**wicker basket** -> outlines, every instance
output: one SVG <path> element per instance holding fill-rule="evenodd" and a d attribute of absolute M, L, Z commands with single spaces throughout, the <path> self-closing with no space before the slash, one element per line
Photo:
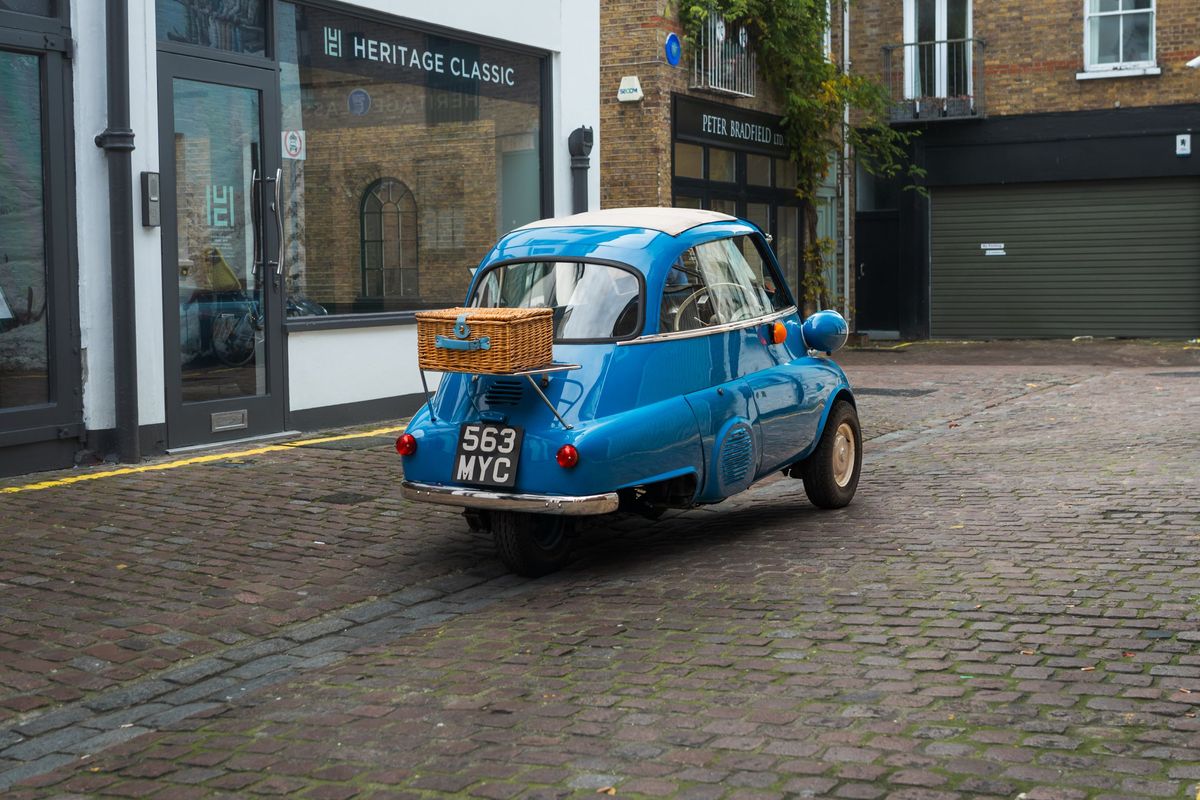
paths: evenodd
<path fill-rule="evenodd" d="M 552 362 L 553 310 L 541 308 L 453 308 L 417 313 L 418 331 L 418 361 L 421 369 L 446 372 L 468 372 L 502 374 L 544 366 Z"/>

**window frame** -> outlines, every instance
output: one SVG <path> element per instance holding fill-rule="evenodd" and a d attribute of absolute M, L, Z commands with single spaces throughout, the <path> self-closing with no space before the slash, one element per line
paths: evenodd
<path fill-rule="evenodd" d="M 1079 77 L 1086 75 L 1090 77 L 1102 76 L 1114 73 L 1128 73 L 1142 75 L 1160 74 L 1157 68 L 1157 0 L 1149 0 L 1151 6 L 1147 9 L 1140 9 L 1109 11 L 1091 11 L 1091 5 L 1098 4 L 1099 0 L 1083 0 L 1084 7 L 1083 20 L 1083 38 L 1084 72 Z M 1138 14 L 1150 15 L 1148 51 L 1150 56 L 1149 60 L 1133 61 L 1121 61 L 1103 64 L 1095 63 L 1096 54 L 1092 50 L 1091 26 L 1094 20 L 1107 17 L 1121 17 L 1121 29 L 1123 34 L 1124 17 Z M 1123 58 L 1124 41 L 1122 36 L 1119 40 Z"/>

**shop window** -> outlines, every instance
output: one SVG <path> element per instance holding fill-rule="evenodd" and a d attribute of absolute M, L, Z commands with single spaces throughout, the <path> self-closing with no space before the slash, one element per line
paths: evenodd
<path fill-rule="evenodd" d="M 674 173 L 676 177 L 704 179 L 703 146 L 675 141 L 674 146 Z"/>
<path fill-rule="evenodd" d="M 746 155 L 747 179 L 747 184 L 757 186 L 771 186 L 771 157 L 751 153 Z"/>
<path fill-rule="evenodd" d="M 1085 58 L 1087 71 L 1100 71 L 1155 66 L 1155 0 L 1087 0 L 1085 24 Z"/>
<path fill-rule="evenodd" d="M 736 183 L 736 155 L 734 151 L 720 148 L 708 147 L 709 166 L 708 180 L 713 181 Z"/>
<path fill-rule="evenodd" d="M 775 170 L 774 175 L 774 185 L 778 188 L 794 190 L 798 185 L 798 172 L 795 162 L 787 159 L 775 158 L 774 161 Z"/>
<path fill-rule="evenodd" d="M 413 194 L 405 184 L 392 178 L 385 178 L 373 184 L 363 196 L 361 217 L 362 237 L 362 295 L 366 298 L 410 298 L 418 296 L 417 208 Z"/>
<path fill-rule="evenodd" d="M 539 218 L 544 213 L 543 82 L 544 58 L 483 43 L 461 42 L 400 26 L 364 21 L 336 10 L 280 2 L 275 5 L 283 130 L 304 133 L 304 153 L 283 161 L 284 245 L 289 297 L 302 297 L 333 315 L 372 312 L 402 312 L 462 304 L 474 267 L 500 233 Z"/>

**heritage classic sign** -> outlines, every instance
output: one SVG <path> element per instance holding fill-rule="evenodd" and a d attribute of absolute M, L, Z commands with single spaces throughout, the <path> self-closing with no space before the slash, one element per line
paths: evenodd
<path fill-rule="evenodd" d="M 677 94 L 674 98 L 674 139 L 750 151 L 786 158 L 791 156 L 784 136 L 780 117 L 727 105 L 701 101 Z"/>
<path fill-rule="evenodd" d="M 464 80 L 508 86 L 516 86 L 516 69 L 512 66 L 473 59 L 391 41 L 375 39 L 356 33 L 347 34 L 340 27 L 323 26 L 324 55 L 330 58 L 362 60 L 418 72 L 448 75 Z"/>

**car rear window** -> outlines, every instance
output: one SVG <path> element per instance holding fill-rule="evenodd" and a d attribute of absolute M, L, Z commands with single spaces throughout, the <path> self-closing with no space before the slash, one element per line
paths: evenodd
<path fill-rule="evenodd" d="M 567 261 L 529 261 L 505 264 L 489 269 L 477 284 L 469 306 L 488 308 L 550 308 L 554 310 L 555 341 L 606 341 L 633 337 L 640 333 L 642 318 L 642 283 L 632 270 L 609 264 Z"/>

